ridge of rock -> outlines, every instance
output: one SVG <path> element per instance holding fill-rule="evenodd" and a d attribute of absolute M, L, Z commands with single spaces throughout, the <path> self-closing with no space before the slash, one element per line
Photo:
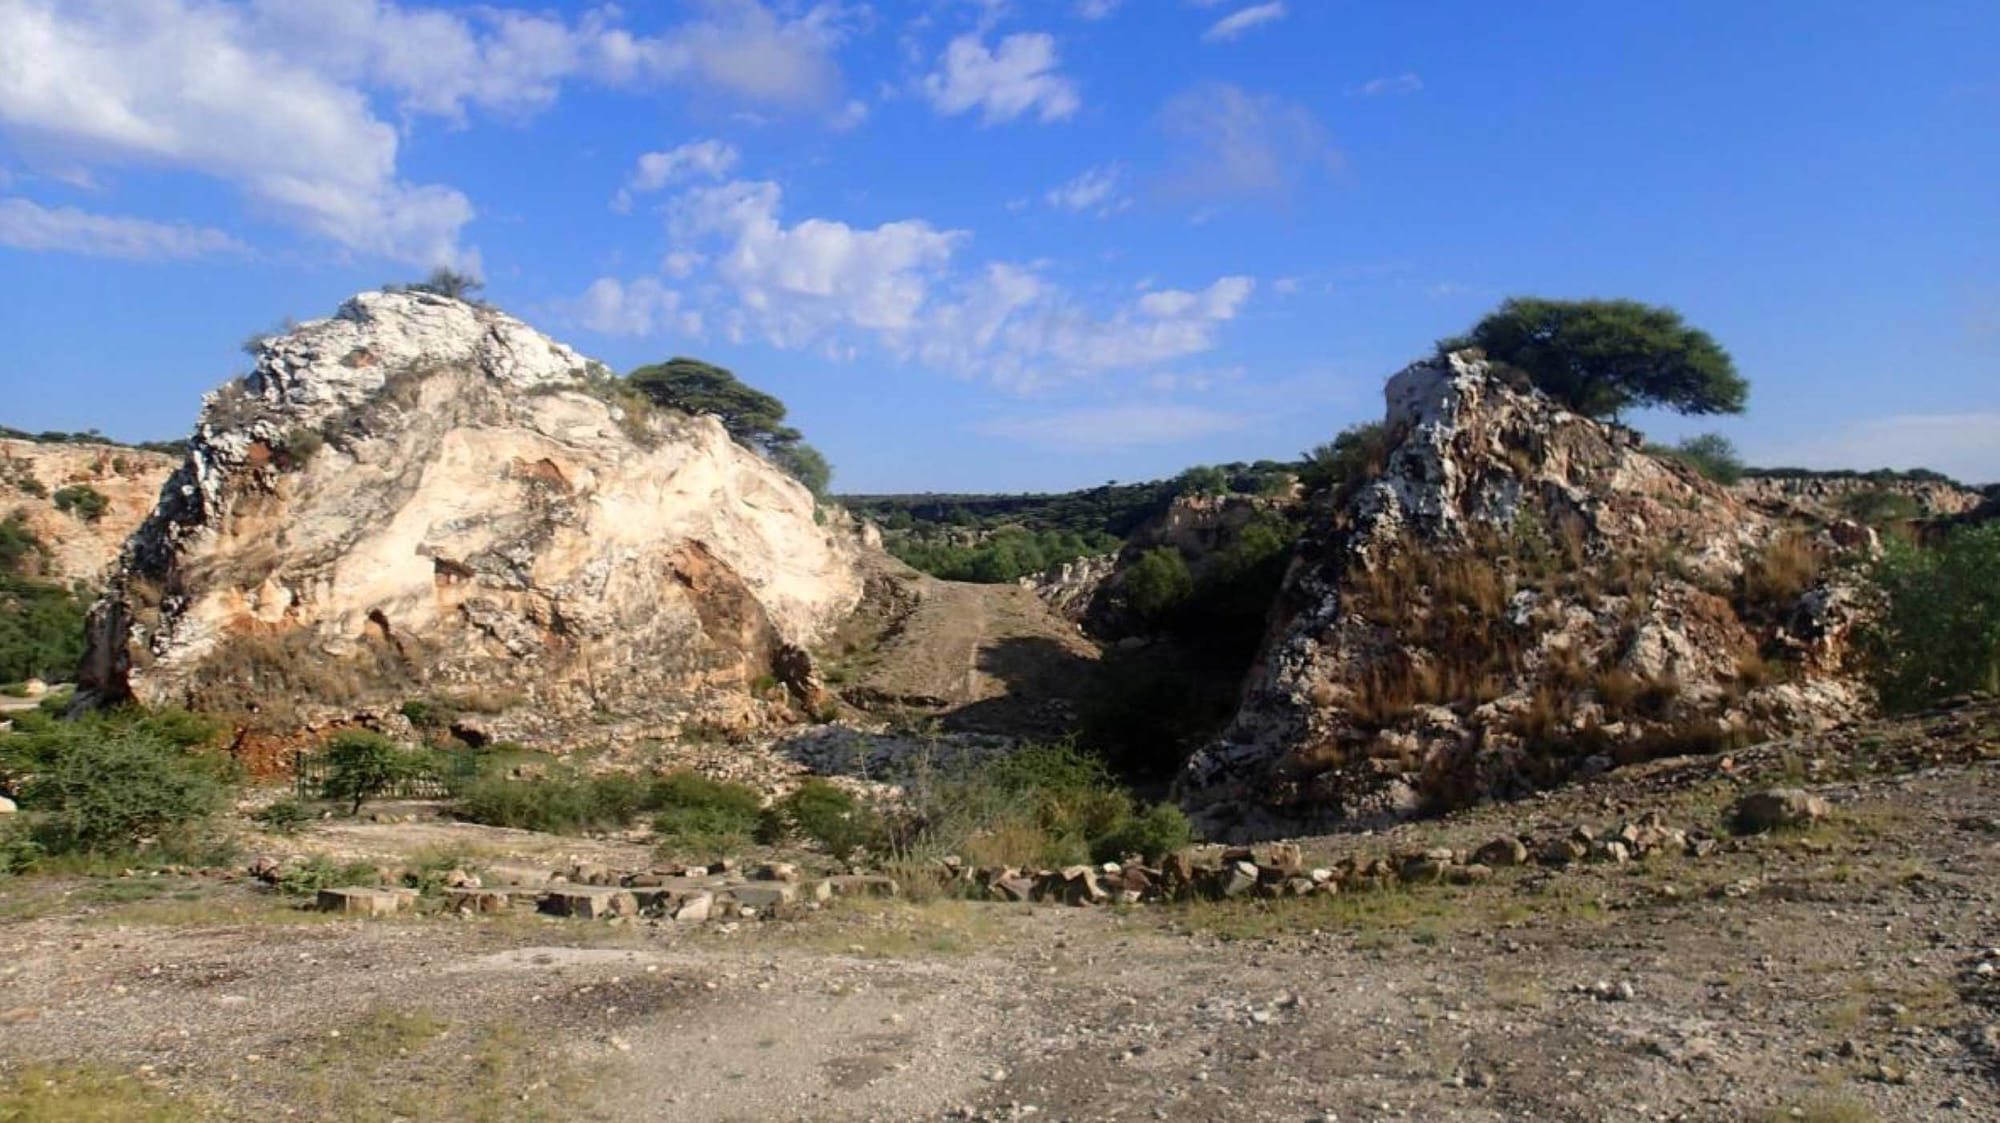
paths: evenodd
<path fill-rule="evenodd" d="M 1855 524 L 1794 524 L 1764 515 L 1683 464 L 1646 455 L 1637 432 L 1577 415 L 1467 351 L 1413 364 L 1385 388 L 1391 449 L 1384 471 L 1335 503 L 1296 554 L 1236 717 L 1221 739 L 1194 755 L 1180 777 L 1184 800 L 1214 836 L 1253 837 L 1322 826 L 1361 825 L 1524 794 L 1577 775 L 1648 757 L 1717 749 L 1755 734 L 1829 726 L 1866 712 L 1871 701 L 1846 668 L 1847 640 L 1863 609 L 1828 559 L 1873 540 Z"/>
<path fill-rule="evenodd" d="M 478 717 L 479 735 L 546 741 L 620 722 L 668 728 L 695 720 L 752 724 L 760 710 L 747 685 L 800 661 L 780 653 L 812 643 L 860 599 L 859 545 L 845 520 L 825 517 L 804 487 L 731 438 L 717 420 L 635 408 L 612 392 L 601 367 L 513 318 L 487 307 L 430 294 L 374 292 L 352 298 L 335 314 L 259 343 L 252 373 L 208 395 L 184 460 L 126 549 L 108 595 L 94 610 L 82 685 L 88 695 L 258 715 L 266 726 L 310 726 L 393 712 L 405 702 L 438 698 Z"/>

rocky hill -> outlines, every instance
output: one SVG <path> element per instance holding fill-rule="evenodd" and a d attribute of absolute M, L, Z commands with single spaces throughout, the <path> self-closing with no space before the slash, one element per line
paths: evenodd
<path fill-rule="evenodd" d="M 1870 699 L 1845 670 L 1847 636 L 1859 617 L 1853 593 L 1837 578 L 1843 552 L 1873 540 L 1861 526 L 1774 518 L 1678 463 L 1645 455 L 1637 433 L 1568 413 L 1539 392 L 1500 377 L 1472 352 L 1412 365 L 1386 387 L 1392 448 L 1385 473 L 1355 488 L 1300 545 L 1238 714 L 1224 738 L 1195 755 L 1181 776 L 1185 800 L 1217 837 L 1291 831 L 1310 824 L 1365 823 L 1515 796 L 1622 762 L 1724 747 L 1763 734 L 1828 726 L 1867 711 Z"/>
<path fill-rule="evenodd" d="M 1982 492 L 1937 479 L 1902 478 L 1878 474 L 1815 473 L 1811 474 L 1753 474 L 1731 486 L 1739 496 L 1764 508 L 1828 520 L 1852 517 L 1868 508 L 1901 510 L 1911 517 L 1931 519 L 1957 517 L 1978 508 L 1986 498 Z"/>
<path fill-rule="evenodd" d="M 184 460 L 126 550 L 107 599 L 94 611 L 82 685 L 88 696 L 252 714 L 275 728 L 391 713 L 410 700 L 436 700 L 479 715 L 479 734 L 533 740 L 633 720 L 663 731 L 694 722 L 754 722 L 752 682 L 807 677 L 799 651 L 824 636 L 860 600 L 859 545 L 847 521 L 818 514 L 810 492 L 728 436 L 719 421 L 658 411 L 627 395 L 593 362 L 494 309 L 428 294 L 374 292 L 354 297 L 335 314 L 259 344 L 253 373 L 209 395 Z"/>
<path fill-rule="evenodd" d="M 46 551 L 39 559 L 39 577 L 57 583 L 101 587 L 117 561 L 125 540 L 146 518 L 157 502 L 162 484 L 176 467 L 174 458 L 160 453 L 112 445 L 0 439 L 0 518 L 16 513 Z"/>

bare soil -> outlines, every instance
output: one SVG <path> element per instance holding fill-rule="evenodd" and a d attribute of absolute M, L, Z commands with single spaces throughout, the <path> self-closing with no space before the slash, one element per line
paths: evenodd
<path fill-rule="evenodd" d="M 0 884 L 0 1119 L 13 1103 L 64 1119 L 52 1097 L 93 1088 L 169 1118 L 713 1120 L 1099 1119 L 2000 1120 L 2000 708 L 1988 704 L 1710 759 L 1631 768 L 1556 794 L 1378 834 L 1302 840 L 1321 860 L 1613 824 L 1655 809 L 1674 825 L 1719 830 L 1741 791 L 1776 781 L 1804 785 L 1832 802 L 1833 817 L 1808 831 L 1733 839 L 1708 858 L 1500 871 L 1491 882 L 1281 901 L 1090 909 L 939 901 L 841 902 L 803 920 L 696 925 L 421 915 L 374 921 L 324 919 L 246 883 L 174 878 L 35 878 Z M 441 841 L 411 824 L 339 823 L 305 836 L 339 853 L 386 854 Z M 553 860 L 577 844 L 488 838 L 485 844 Z"/>

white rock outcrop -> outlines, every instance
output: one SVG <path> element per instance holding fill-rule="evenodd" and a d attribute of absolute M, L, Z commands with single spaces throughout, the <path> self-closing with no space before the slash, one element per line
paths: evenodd
<path fill-rule="evenodd" d="M 1847 543 L 1867 546 L 1861 528 L 1785 521 L 1762 514 L 1683 464 L 1647 456 L 1637 433 L 1574 414 L 1469 352 L 1413 364 L 1387 383 L 1388 463 L 1304 538 L 1281 592 L 1271 632 L 1229 731 L 1190 760 L 1180 780 L 1185 801 L 1214 836 L 1244 837 L 1379 820 L 1518 795 L 1615 763 L 1714 748 L 1763 733 L 1827 726 L 1863 713 L 1870 699 L 1845 666 L 1849 634 L 1865 610 L 1826 562 Z"/>
<path fill-rule="evenodd" d="M 252 374 L 209 395 L 185 460 L 128 546 L 111 594 L 94 612 L 83 686 L 92 696 L 255 713 L 310 724 L 432 699 L 482 714 L 481 726 L 507 737 L 556 739 L 584 725 L 741 719 L 752 704 L 745 685 L 777 667 L 779 651 L 811 644 L 853 608 L 862 593 L 852 532 L 822 527 L 809 491 L 730 438 L 716 419 L 627 410 L 595 363 L 491 308 L 428 294 L 375 292 L 353 298 L 334 315 L 261 343 Z"/>

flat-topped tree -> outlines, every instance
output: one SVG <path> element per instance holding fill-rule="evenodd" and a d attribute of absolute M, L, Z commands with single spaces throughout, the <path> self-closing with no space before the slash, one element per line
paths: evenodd
<path fill-rule="evenodd" d="M 626 376 L 629 385 L 660 406 L 687 413 L 714 415 L 735 440 L 756 450 L 819 495 L 824 495 L 833 473 L 825 458 L 804 441 L 798 429 L 784 424 L 787 408 L 778 398 L 741 382 L 730 370 L 696 359 L 678 356 L 661 363 L 640 367 Z"/>
<path fill-rule="evenodd" d="M 1490 359 L 1519 369 L 1539 388 L 1577 412 L 1598 418 L 1613 417 L 1630 407 L 1663 406 L 1687 414 L 1741 413 L 1749 390 L 1728 353 L 1707 333 L 1688 325 L 1674 309 L 1627 300 L 1555 300 L 1519 296 L 1505 301 L 1464 336 L 1440 340 L 1440 352 L 1478 347 Z"/>

